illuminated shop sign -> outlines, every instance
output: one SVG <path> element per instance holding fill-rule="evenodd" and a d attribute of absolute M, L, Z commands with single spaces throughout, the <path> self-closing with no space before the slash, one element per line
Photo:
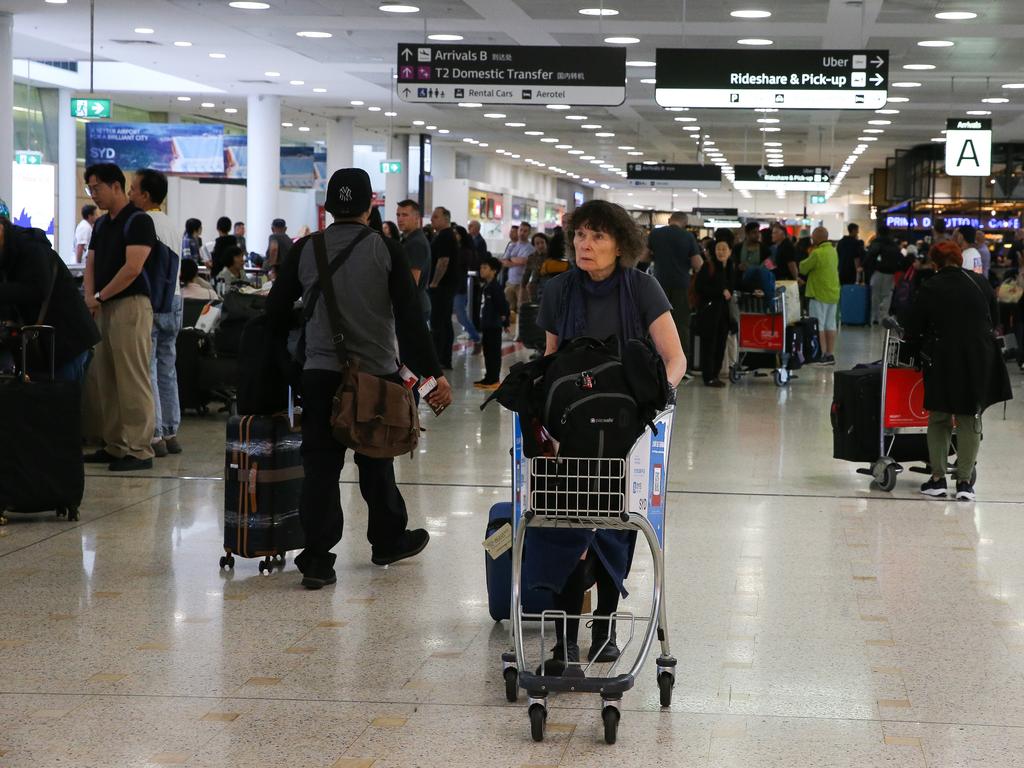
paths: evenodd
<path fill-rule="evenodd" d="M 1021 228 L 1021 220 L 1019 216 L 991 217 L 982 216 L 975 214 L 941 216 L 948 230 L 963 226 L 971 226 L 977 229 L 1002 231 L 1003 230 L 1015 230 Z M 885 216 L 885 225 L 891 229 L 900 229 L 923 230 L 931 229 L 935 219 L 931 214 L 894 214 Z"/>

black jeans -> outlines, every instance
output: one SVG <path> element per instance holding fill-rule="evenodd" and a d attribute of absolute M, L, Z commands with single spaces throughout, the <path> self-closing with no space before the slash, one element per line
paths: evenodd
<path fill-rule="evenodd" d="M 454 331 L 452 321 L 454 298 L 454 292 L 434 288 L 430 293 L 431 305 L 431 313 L 430 322 L 432 337 L 439 363 L 444 368 L 451 368 L 454 339 Z"/>
<path fill-rule="evenodd" d="M 482 331 L 482 340 L 485 365 L 485 374 L 483 380 L 487 383 L 496 383 L 501 379 L 502 344 L 502 329 L 497 329 L 487 329 Z"/>
<path fill-rule="evenodd" d="M 593 613 L 598 616 L 609 616 L 617 610 L 620 594 L 617 586 L 594 551 L 590 550 L 585 558 L 579 562 L 560 593 L 555 594 L 553 601 L 555 609 L 570 615 L 577 615 L 581 613 L 585 593 L 596 583 L 598 591 L 598 603 Z M 564 630 L 561 620 L 556 621 L 556 637 L 559 642 L 564 642 L 563 631 L 567 633 L 569 642 L 575 645 L 578 641 L 579 619 L 568 619 Z"/>
<path fill-rule="evenodd" d="M 305 475 L 300 503 L 300 517 L 305 534 L 307 559 L 315 562 L 315 566 L 332 567 L 336 556 L 330 551 L 342 538 L 344 523 L 339 484 L 346 448 L 333 437 L 330 424 L 333 397 L 341 382 L 341 373 L 323 370 L 305 370 L 302 377 L 303 406 L 302 421 L 302 456 Z M 396 484 L 392 459 L 377 459 L 355 454 L 361 494 L 368 507 L 369 515 L 367 537 L 372 547 L 387 549 L 404 533 L 408 522 L 406 505 Z"/>
<path fill-rule="evenodd" d="M 700 359 L 702 378 L 705 383 L 710 383 L 718 379 L 723 364 L 729 330 L 728 321 L 728 307 L 711 306 L 702 309 L 698 316 L 698 330 L 700 334 Z"/>

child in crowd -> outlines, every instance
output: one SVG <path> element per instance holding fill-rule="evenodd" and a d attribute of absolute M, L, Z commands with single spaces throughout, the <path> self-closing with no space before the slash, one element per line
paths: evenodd
<path fill-rule="evenodd" d="M 484 283 L 481 312 L 481 327 L 485 372 L 484 378 L 473 385 L 478 389 L 496 390 L 500 383 L 502 349 L 502 332 L 509 328 L 510 308 L 503 291 L 496 279 L 502 268 L 501 262 L 497 258 L 487 257 L 480 262 L 479 273 Z"/>

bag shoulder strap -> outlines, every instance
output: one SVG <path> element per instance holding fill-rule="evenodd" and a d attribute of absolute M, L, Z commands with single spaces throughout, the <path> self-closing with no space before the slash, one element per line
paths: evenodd
<path fill-rule="evenodd" d="M 331 278 L 345 262 L 360 242 L 372 234 L 372 230 L 367 227 L 357 234 L 355 238 L 330 264 L 328 268 L 328 274 Z M 307 322 L 312 318 L 317 302 L 323 292 L 322 283 L 318 282 L 311 292 L 309 299 L 303 310 L 303 319 Z M 314 246 L 314 254 L 317 246 L 316 242 L 318 238 L 326 255 L 326 245 L 324 233 L 320 231 L 310 236 Z"/>
<path fill-rule="evenodd" d="M 332 275 L 349 257 L 361 241 L 370 234 L 371 230 L 367 227 L 357 235 L 354 239 L 335 259 L 334 264 L 328 265 L 324 232 L 318 232 L 313 235 L 312 240 L 317 269 L 320 292 L 324 297 L 332 339 L 339 362 L 346 368 L 349 361 L 342 328 L 342 320 L 334 289 Z"/>

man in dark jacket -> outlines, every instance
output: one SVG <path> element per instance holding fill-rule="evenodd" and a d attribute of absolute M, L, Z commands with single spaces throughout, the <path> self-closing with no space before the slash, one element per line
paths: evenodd
<path fill-rule="evenodd" d="M 859 277 L 863 272 L 863 261 L 865 254 L 864 242 L 859 238 L 859 225 L 851 222 L 848 226 L 848 234 L 839 240 L 836 246 L 839 259 L 839 276 L 841 285 L 851 285 L 857 283 Z"/>
<path fill-rule="evenodd" d="M 328 185 L 325 207 L 336 221 L 323 232 L 329 264 L 358 237 L 364 237 L 332 276 L 348 355 L 358 360 L 362 372 L 400 382 L 397 346 L 418 358 L 401 361 L 418 374 L 436 377 L 438 387 L 426 397 L 436 407 L 451 403 L 451 389 L 440 369 L 422 318 L 412 274 L 401 244 L 367 230 L 373 194 L 367 173 L 355 168 L 336 171 Z M 343 521 L 339 485 L 346 449 L 331 433 L 332 401 L 342 381 L 342 366 L 335 347 L 324 296 L 319 294 L 319 278 L 311 236 L 296 243 L 285 258 L 266 304 L 268 328 L 277 342 L 283 344 L 291 326 L 294 302 L 301 296 L 307 305 L 316 298 L 315 309 L 305 324 L 305 358 L 302 376 L 302 450 L 304 477 L 299 512 L 306 539 L 306 547 L 295 560 L 307 589 L 317 589 L 336 582 L 333 547 L 342 539 Z M 426 529 L 409 530 L 406 504 L 396 484 L 393 459 L 372 458 L 356 453 L 354 459 L 359 469 L 359 487 L 369 511 L 368 534 L 374 564 L 385 565 L 419 554 L 430 540 Z"/>
<path fill-rule="evenodd" d="M 870 266 L 871 309 L 870 322 L 880 324 L 889 315 L 896 274 L 903 271 L 907 265 L 898 244 L 887 227 L 879 226 L 877 234 L 867 251 L 866 258 Z"/>
<path fill-rule="evenodd" d="M 928 443 L 932 477 L 921 486 L 921 492 L 932 497 L 945 497 L 947 493 L 946 477 L 948 453 L 955 420 L 957 433 L 956 496 L 958 500 L 973 501 L 975 468 L 982 435 L 982 414 L 989 405 L 1013 398 L 1009 378 L 994 335 L 994 319 L 999 317 L 995 294 L 983 276 L 962 269 L 962 254 L 954 242 L 944 241 L 933 247 L 930 255 L 937 269 L 936 275 L 923 284 L 909 315 L 906 330 L 906 340 L 920 344 L 924 362 L 925 407 L 929 412 Z"/>
<path fill-rule="evenodd" d="M 82 382 L 91 349 L 100 339 L 100 334 L 67 267 L 53 249 L 45 234 L 40 230 L 13 225 L 5 217 L 0 220 L 0 320 L 20 325 L 44 324 L 55 327 L 54 350 L 56 377 L 61 380 Z M 37 353 L 29 356 L 29 370 L 48 373 L 49 361 Z M 44 341 L 41 352 L 49 349 Z"/>

